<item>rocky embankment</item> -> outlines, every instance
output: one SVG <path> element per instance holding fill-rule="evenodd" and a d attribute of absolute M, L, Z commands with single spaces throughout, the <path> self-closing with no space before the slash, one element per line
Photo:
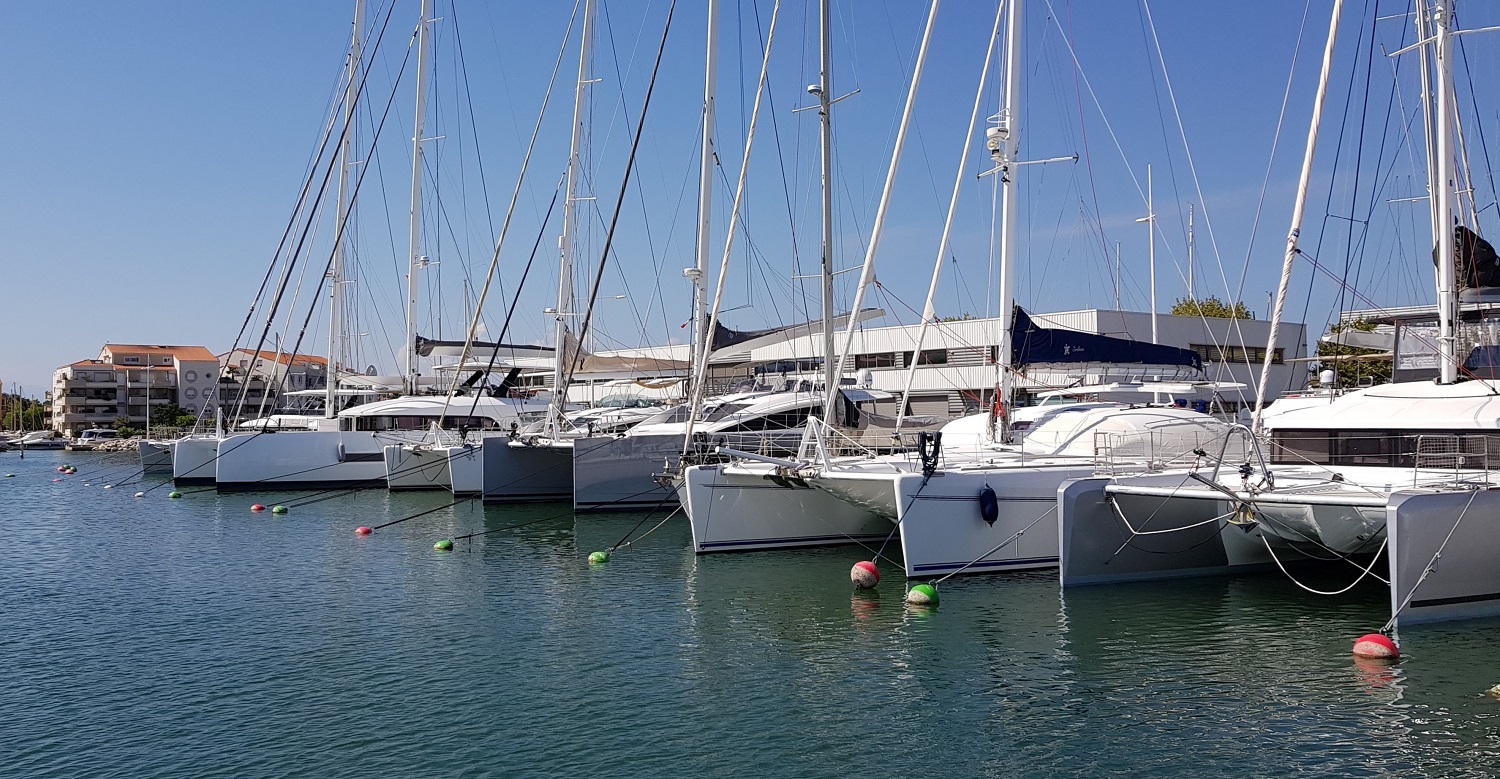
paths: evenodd
<path fill-rule="evenodd" d="M 111 440 L 101 440 L 96 443 L 93 451 L 100 452 L 117 452 L 136 451 L 139 439 L 115 439 Z"/>

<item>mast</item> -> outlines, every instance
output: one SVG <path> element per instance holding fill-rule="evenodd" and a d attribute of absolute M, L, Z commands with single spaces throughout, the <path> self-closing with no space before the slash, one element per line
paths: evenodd
<path fill-rule="evenodd" d="M 1195 263 L 1194 218 L 1194 204 L 1190 202 L 1189 207 L 1188 236 L 1187 248 L 1188 260 L 1188 297 L 1196 302 L 1194 281 L 1195 277 Z"/>
<path fill-rule="evenodd" d="M 995 126 L 986 132 L 998 166 L 1003 200 L 1001 222 L 1001 280 L 999 294 L 1000 308 L 999 312 L 1000 340 L 996 362 L 1000 375 L 997 402 L 1009 405 L 1012 394 L 1012 357 L 1017 255 L 1017 189 L 1016 182 L 1020 129 L 1019 113 L 1020 99 L 1022 1 L 1009 0 L 1006 39 L 1005 102 Z M 1010 440 L 1009 414 L 1003 406 L 998 419 L 992 420 L 995 441 L 1004 443 Z"/>
<path fill-rule="evenodd" d="M 588 77 L 588 66 L 592 45 L 593 23 L 597 5 L 596 0 L 585 0 L 584 16 L 580 42 L 580 53 L 570 140 L 570 151 L 566 177 L 566 189 L 563 219 L 563 232 L 559 239 L 560 258 L 555 327 L 555 361 L 553 387 L 553 402 L 549 405 L 547 427 L 554 429 L 566 403 L 567 389 L 567 366 L 574 357 L 568 353 L 567 340 L 569 332 L 568 320 L 575 311 L 573 265 L 577 196 L 580 173 L 579 169 L 587 87 L 591 83 Z"/>
<path fill-rule="evenodd" d="M 1454 162 L 1453 143 L 1451 35 L 1452 11 L 1451 0 L 1433 0 L 1432 20 L 1435 31 L 1433 45 L 1436 74 L 1434 157 L 1436 164 L 1430 173 L 1435 215 L 1434 229 L 1438 255 L 1437 270 L 1437 286 L 1439 325 L 1439 383 L 1446 384 L 1456 383 L 1458 362 L 1456 329 L 1458 314 L 1453 198 Z"/>
<path fill-rule="evenodd" d="M 356 0 L 352 37 L 348 58 L 347 81 L 344 99 L 344 127 L 340 144 L 340 164 L 337 194 L 337 219 L 339 241 L 335 246 L 330 273 L 330 312 L 329 339 L 324 418 L 337 417 L 337 364 L 347 351 L 347 339 L 343 329 L 343 282 L 344 254 L 346 242 L 344 226 L 349 218 L 351 193 L 349 186 L 349 170 L 354 162 L 352 156 L 352 126 L 355 120 L 355 103 L 362 55 L 361 48 L 366 0 Z"/>
<path fill-rule="evenodd" d="M 745 142 L 719 266 L 715 290 L 704 327 L 705 332 L 711 332 L 716 328 L 723 301 L 728 268 L 738 228 L 749 171 L 749 164 L 764 98 L 771 54 L 774 47 L 781 1 L 776 0 L 772 10 L 755 97 L 745 138 Z M 711 336 L 707 336 L 704 348 L 704 359 L 693 365 L 693 376 L 690 385 L 689 413 L 685 428 L 683 453 L 686 454 L 693 438 L 694 427 L 702 408 L 708 367 L 707 357 L 711 352 Z"/>
<path fill-rule="evenodd" d="M 990 68 L 1004 15 L 1002 9 L 998 6 L 978 84 L 947 213 L 945 220 L 922 317 L 913 351 L 914 356 L 922 351 L 928 329 L 936 318 L 935 302 L 942 269 L 948 250 L 953 223 L 963 182 L 968 176 L 968 161 L 974 133 L 983 103 Z M 915 375 L 917 359 L 914 359 L 908 367 L 897 411 L 896 429 L 898 433 L 904 421 Z"/>
<path fill-rule="evenodd" d="M 420 256 L 422 179 L 423 173 L 423 138 L 430 63 L 430 28 L 432 21 L 432 0 L 422 0 L 418 34 L 418 63 L 413 144 L 414 149 L 411 192 L 407 315 L 406 332 L 407 361 L 406 370 L 408 394 L 416 394 L 418 390 L 418 355 L 416 347 L 417 327 L 418 274 L 426 259 Z"/>
<path fill-rule="evenodd" d="M 1271 314 L 1267 349 L 1264 356 L 1256 394 L 1256 407 L 1251 428 L 1257 432 L 1261 431 L 1271 368 L 1294 263 L 1299 251 L 1298 245 L 1301 224 L 1305 207 L 1327 88 L 1329 81 L 1343 1 L 1335 0 L 1309 132 L 1294 208 L 1280 280 Z"/>
<path fill-rule="evenodd" d="M 1149 238 L 1149 269 L 1151 324 L 1151 343 L 1159 343 L 1158 318 L 1158 309 L 1156 289 L 1155 230 L 1154 192 L 1152 180 L 1152 166 L 1148 163 L 1148 186 L 1147 190 L 1148 208 L 1148 215 L 1135 221 L 1147 223 L 1150 231 Z"/>
<path fill-rule="evenodd" d="M 708 0 L 704 86 L 699 191 L 699 218 L 695 267 L 686 272 L 693 284 L 693 349 L 691 360 L 694 367 L 707 361 L 711 349 L 712 335 L 709 331 L 709 298 L 707 288 L 712 216 L 712 196 L 715 149 L 715 105 L 718 33 L 719 0 Z"/>
<path fill-rule="evenodd" d="M 834 329 L 832 323 L 834 303 L 833 296 L 833 229 L 832 180 L 831 115 L 830 0 L 819 0 L 820 32 L 820 83 L 808 91 L 815 91 L 819 101 L 821 159 L 822 229 L 821 256 L 822 286 L 824 386 L 827 404 L 831 404 L 832 393 L 838 387 L 833 358 Z"/>

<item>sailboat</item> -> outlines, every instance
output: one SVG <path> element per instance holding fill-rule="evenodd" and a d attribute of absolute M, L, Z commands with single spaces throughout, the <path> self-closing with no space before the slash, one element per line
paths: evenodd
<path fill-rule="evenodd" d="M 1486 321 L 1483 311 L 1460 316 L 1461 303 L 1495 297 L 1459 272 L 1475 270 L 1475 256 L 1495 254 L 1462 219 L 1457 203 L 1452 63 L 1452 2 L 1436 0 L 1417 4 L 1418 43 L 1408 49 L 1421 51 L 1424 95 L 1437 295 L 1436 347 L 1426 356 L 1435 357 L 1436 380 L 1401 381 L 1343 393 L 1315 406 L 1294 410 L 1234 431 L 1245 452 L 1239 457 L 1216 457 L 1214 465 L 1200 470 L 1080 482 L 1061 494 L 1064 585 L 1268 566 L 1308 559 L 1347 561 L 1358 581 L 1372 573 L 1383 551 L 1389 556 L 1393 622 L 1404 614 L 1475 615 L 1500 611 L 1500 583 L 1492 572 L 1494 489 L 1500 483 L 1490 469 L 1500 443 L 1500 389 L 1477 375 L 1494 346 L 1470 345 L 1464 339 L 1482 327 L 1464 326 L 1470 318 Z M 1279 314 L 1293 263 L 1342 3 L 1335 3 L 1327 47 L 1273 324 Z M 1415 328 L 1408 339 L 1398 339 L 1397 366 L 1403 363 L 1402 349 L 1425 340 Z M 1398 543 L 1397 527 L 1406 527 L 1406 539 Z"/>
<path fill-rule="evenodd" d="M 889 530 L 886 522 L 863 507 L 838 501 L 810 489 L 795 474 L 797 463 L 769 453 L 762 447 L 734 446 L 709 433 L 707 447 L 688 442 L 689 451 L 676 472 L 662 479 L 673 486 L 693 529 L 695 552 L 742 551 L 876 541 Z M 807 427 L 825 418 L 852 432 L 861 427 L 873 430 L 880 417 L 872 412 L 875 401 L 892 399 L 893 395 L 861 385 L 858 378 L 845 378 L 834 348 L 836 328 L 832 297 L 833 245 L 831 116 L 832 96 L 829 33 L 829 7 L 820 2 L 820 84 L 808 89 L 818 100 L 822 172 L 823 359 L 821 380 L 805 381 L 806 393 L 795 428 L 805 436 Z M 931 6 L 877 217 L 866 265 L 867 274 L 889 201 L 936 16 L 937 4 Z M 882 437 L 889 448 L 891 430 L 886 430 Z M 934 428 L 941 420 L 929 419 L 925 421 Z M 858 296 L 853 308 L 861 308 Z"/>
<path fill-rule="evenodd" d="M 324 418 L 315 420 L 315 429 L 305 432 L 277 433 L 272 430 L 228 434 L 217 441 L 214 480 L 220 491 L 385 487 L 387 479 L 385 448 L 392 443 L 421 439 L 433 423 L 442 418 L 455 427 L 505 427 L 521 421 L 525 412 L 542 410 L 542 401 L 480 394 L 469 417 L 448 416 L 449 397 L 423 393 L 433 382 L 420 375 L 421 344 L 417 331 L 418 278 L 428 263 L 422 253 L 422 193 L 424 132 L 431 53 L 432 0 L 423 0 L 418 28 L 418 59 L 412 175 L 407 285 L 406 338 L 406 367 L 401 396 L 353 407 L 334 414 L 331 403 Z M 338 332 L 340 283 L 336 277 L 332 286 L 332 330 Z M 345 191 L 350 149 L 345 145 L 340 190 Z M 340 216 L 345 221 L 349 214 L 341 196 Z"/>
<path fill-rule="evenodd" d="M 1003 9 L 1007 59 L 1004 109 L 992 119 L 985 138 L 1001 189 L 1001 331 L 996 355 L 997 387 L 990 409 L 949 423 L 935 436 L 925 437 L 916 453 L 878 456 L 823 425 L 812 428 L 797 476 L 811 488 L 882 518 L 885 538 L 899 533 L 906 574 L 914 578 L 961 572 L 976 573 L 1051 567 L 1058 563 L 1055 493 L 1062 481 L 1095 473 L 1097 440 L 1115 439 L 1134 450 L 1110 465 L 1128 471 L 1158 468 L 1192 455 L 1192 450 L 1221 434 L 1228 426 L 1210 416 L 1173 405 L 1079 402 L 1014 409 L 1010 389 L 1015 372 L 1031 364 L 1086 361 L 1185 367 L 1202 376 L 1200 357 L 1189 350 L 1037 326 L 1021 308 L 1012 305 L 1017 259 L 1017 180 L 1021 132 L 1019 78 L 1022 2 L 1013 2 Z M 1215 386 L 1197 381 L 1079 387 L 1053 396 L 1135 393 L 1144 400 L 1190 396 Z M 1001 14 L 997 14 L 993 44 L 1000 36 Z M 953 203 L 964 174 L 962 161 Z M 981 104 L 977 95 L 972 125 Z"/>

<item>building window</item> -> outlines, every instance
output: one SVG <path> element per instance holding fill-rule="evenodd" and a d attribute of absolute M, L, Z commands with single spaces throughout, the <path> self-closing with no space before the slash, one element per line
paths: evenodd
<path fill-rule="evenodd" d="M 893 368 L 897 366 L 895 353 L 887 352 L 888 353 L 865 354 L 856 355 L 855 360 L 855 369 L 861 369 L 884 368 Z"/>
<path fill-rule="evenodd" d="M 140 364 L 142 359 L 138 356 L 125 356 L 122 360 L 123 363 L 128 364 Z"/>
<path fill-rule="evenodd" d="M 1263 364 L 1266 356 L 1266 348 L 1260 347 L 1225 346 L 1194 344 L 1190 347 L 1206 362 L 1249 364 Z M 1283 364 L 1283 348 L 1273 349 L 1271 363 L 1278 365 Z"/>
<path fill-rule="evenodd" d="M 198 376 L 197 372 L 194 370 L 188 370 L 184 375 L 185 380 L 188 382 L 194 382 L 197 380 Z"/>
<path fill-rule="evenodd" d="M 943 365 L 948 363 L 948 350 L 943 349 L 922 350 L 918 359 L 917 365 Z"/>

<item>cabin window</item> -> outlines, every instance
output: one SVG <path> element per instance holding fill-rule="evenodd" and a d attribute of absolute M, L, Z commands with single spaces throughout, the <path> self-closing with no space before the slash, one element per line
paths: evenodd
<path fill-rule="evenodd" d="M 1461 438 L 1467 441 L 1475 438 L 1473 434 L 1434 430 L 1336 431 L 1324 430 L 1288 430 L 1273 432 L 1272 462 L 1284 464 L 1361 465 L 1410 468 L 1415 466 L 1418 443 L 1422 438 Z M 1486 435 L 1485 440 L 1486 459 L 1500 463 L 1500 436 Z M 1477 444 L 1467 443 L 1462 448 L 1469 450 Z M 1441 465 L 1426 464 L 1431 467 L 1453 467 Z M 1477 460 L 1470 467 L 1481 467 Z"/>
<path fill-rule="evenodd" d="M 1273 436 L 1274 443 L 1272 457 L 1273 462 L 1290 464 L 1295 463 L 1329 464 L 1331 460 L 1330 448 L 1331 436 L 1327 431 L 1277 431 Z"/>
<path fill-rule="evenodd" d="M 805 425 L 809 415 L 822 415 L 822 409 L 818 406 L 814 406 L 773 413 L 747 420 L 731 429 L 731 432 L 748 432 L 795 429 Z"/>

